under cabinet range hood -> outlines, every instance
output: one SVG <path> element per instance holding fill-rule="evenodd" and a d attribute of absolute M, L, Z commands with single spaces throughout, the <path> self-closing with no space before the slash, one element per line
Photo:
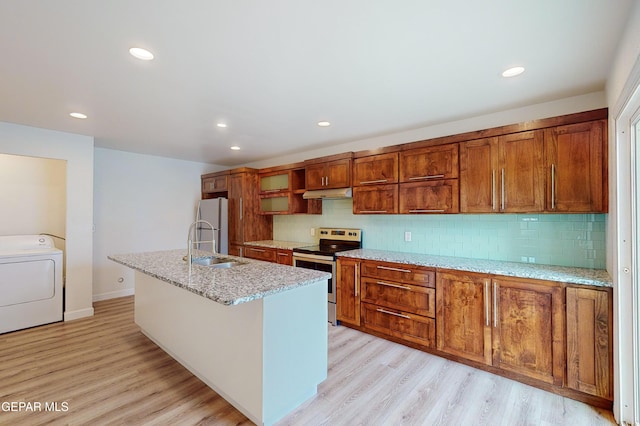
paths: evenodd
<path fill-rule="evenodd" d="M 312 190 L 304 192 L 303 199 L 333 199 L 352 198 L 352 188 L 337 188 L 335 189 Z"/>

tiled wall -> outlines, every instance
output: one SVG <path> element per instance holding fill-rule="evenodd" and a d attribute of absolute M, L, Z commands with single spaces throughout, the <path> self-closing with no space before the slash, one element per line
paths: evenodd
<path fill-rule="evenodd" d="M 323 215 L 307 215 L 275 216 L 274 221 L 274 240 L 311 242 L 316 240 L 310 234 L 310 229 L 320 227 L 350 227 L 363 229 L 363 248 L 485 259 L 500 260 L 605 269 L 606 258 L 605 214 L 496 214 L 474 215 L 468 214 L 446 215 L 352 215 L 352 199 L 338 200 L 323 200 Z M 411 241 L 406 243 L 404 239 L 406 231 L 411 232 Z"/>

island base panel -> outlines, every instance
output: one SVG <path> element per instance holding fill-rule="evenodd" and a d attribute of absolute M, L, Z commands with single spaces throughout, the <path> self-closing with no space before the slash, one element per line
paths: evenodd
<path fill-rule="evenodd" d="M 141 328 L 143 333 L 255 423 L 261 425 L 273 424 L 317 392 L 317 385 L 327 378 L 327 339 L 326 280 L 234 306 L 226 306 L 142 273 L 136 271 L 135 321 Z"/>

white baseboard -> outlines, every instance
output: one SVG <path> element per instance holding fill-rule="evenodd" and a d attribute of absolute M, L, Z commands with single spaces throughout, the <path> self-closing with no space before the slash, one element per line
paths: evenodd
<path fill-rule="evenodd" d="M 116 291 L 93 295 L 93 302 L 98 301 L 105 300 L 122 297 L 134 295 L 136 290 L 133 288 L 129 288 L 125 289 Z"/>
<path fill-rule="evenodd" d="M 69 321 L 87 317 L 90 317 L 94 315 L 94 310 L 92 306 L 91 308 L 89 308 L 73 311 L 65 311 L 64 314 L 64 322 Z"/>

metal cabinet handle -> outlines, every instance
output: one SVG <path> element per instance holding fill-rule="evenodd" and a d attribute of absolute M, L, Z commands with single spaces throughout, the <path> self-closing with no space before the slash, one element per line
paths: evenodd
<path fill-rule="evenodd" d="M 243 218 L 243 198 L 241 197 L 239 201 L 240 210 L 239 213 L 239 217 L 241 221 Z"/>
<path fill-rule="evenodd" d="M 355 264 L 354 275 L 354 291 L 355 297 L 358 297 L 359 293 L 358 287 L 359 277 L 359 270 L 360 264 L 358 263 Z"/>
<path fill-rule="evenodd" d="M 504 210 L 505 208 L 505 172 L 504 168 L 502 168 L 501 173 L 501 210 Z"/>
<path fill-rule="evenodd" d="M 362 185 L 369 184 L 384 183 L 388 182 L 388 179 L 381 179 L 379 180 L 365 181 L 361 181 L 360 184 Z"/>
<path fill-rule="evenodd" d="M 261 249 L 251 248 L 247 248 L 247 250 L 249 250 L 257 252 L 263 253 L 267 250 Z"/>
<path fill-rule="evenodd" d="M 277 255 L 280 256 L 287 256 L 290 254 L 286 253 L 282 253 L 278 252 Z"/>
<path fill-rule="evenodd" d="M 413 209 L 408 211 L 410 212 L 408 213 L 438 213 L 445 212 L 445 210 L 443 209 Z"/>
<path fill-rule="evenodd" d="M 492 200 L 491 202 L 492 206 L 492 210 L 495 211 L 496 209 L 496 184 L 495 173 L 495 169 L 492 169 L 492 184 L 491 182 Z"/>
<path fill-rule="evenodd" d="M 407 315 L 399 314 L 394 312 L 388 311 L 384 309 L 380 308 L 378 308 L 377 311 L 383 313 L 400 317 L 407 319 L 411 319 L 411 317 Z"/>
<path fill-rule="evenodd" d="M 390 287 L 408 290 L 411 290 L 411 287 L 401 285 L 393 284 L 381 281 L 377 281 L 377 284 Z"/>
<path fill-rule="evenodd" d="M 325 180 L 326 186 L 330 185 L 329 184 L 329 177 L 327 176 L 326 175 Z"/>
<path fill-rule="evenodd" d="M 358 212 L 361 213 L 387 213 L 387 210 L 362 210 Z"/>
<path fill-rule="evenodd" d="M 489 281 L 487 278 L 484 282 L 484 289 L 485 295 L 484 299 L 485 307 L 485 324 L 486 326 L 490 326 L 490 322 L 489 305 L 490 305 L 489 298 L 489 292 L 490 290 L 489 285 Z"/>
<path fill-rule="evenodd" d="M 552 164 L 551 167 L 551 206 L 552 210 L 555 210 L 555 164 Z"/>
<path fill-rule="evenodd" d="M 410 177 L 409 180 L 416 180 L 431 179 L 444 178 L 444 174 L 439 174 L 437 175 L 430 175 L 424 176 Z"/>
<path fill-rule="evenodd" d="M 493 315 L 494 327 L 495 329 L 498 325 L 498 311 L 497 302 L 498 294 L 497 285 L 497 281 L 493 280 Z"/>
<path fill-rule="evenodd" d="M 378 265 L 377 264 L 377 269 L 381 269 L 386 270 L 399 272 L 406 273 L 410 273 L 413 271 L 411 270 L 397 268 L 389 267 Z"/>

